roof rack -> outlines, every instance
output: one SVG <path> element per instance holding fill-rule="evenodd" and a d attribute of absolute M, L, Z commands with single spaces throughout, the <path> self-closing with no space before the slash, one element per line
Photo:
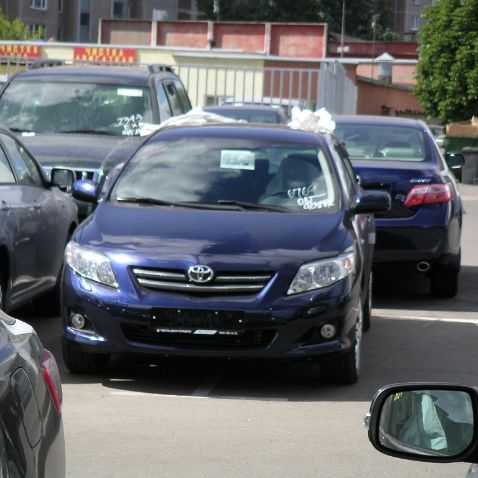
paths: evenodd
<path fill-rule="evenodd" d="M 34 69 L 52 67 L 61 66 L 65 65 L 65 60 L 54 60 L 44 59 L 46 60 L 41 59 L 43 60 L 38 60 L 29 65 L 28 69 Z"/>
<path fill-rule="evenodd" d="M 147 66 L 150 73 L 158 73 L 163 71 L 172 72 L 174 71 L 172 67 L 167 65 L 157 64 L 148 64 Z"/>

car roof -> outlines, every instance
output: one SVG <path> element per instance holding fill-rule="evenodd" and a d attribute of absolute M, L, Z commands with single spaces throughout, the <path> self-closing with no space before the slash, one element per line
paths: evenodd
<path fill-rule="evenodd" d="M 148 86 L 148 80 L 153 73 L 147 67 L 135 66 L 106 66 L 92 65 L 72 66 L 67 65 L 63 66 L 34 68 L 17 74 L 14 79 L 29 79 L 43 81 L 49 81 L 54 80 L 61 81 L 102 82 L 106 82 L 129 84 L 140 86 Z M 177 77 L 173 72 L 164 69 L 158 70 L 153 74 L 163 75 L 166 77 Z"/>
<path fill-rule="evenodd" d="M 151 138 L 152 141 L 159 141 L 163 139 L 184 138 L 185 136 L 192 137 L 217 137 L 245 139 L 282 143 L 287 142 L 299 144 L 313 144 L 317 145 L 321 143 L 322 134 L 318 135 L 312 132 L 300 130 L 292 129 L 286 126 L 271 124 L 263 124 L 231 122 L 233 123 L 211 123 L 199 125 L 179 125 L 167 127 L 153 134 Z"/>
<path fill-rule="evenodd" d="M 333 118 L 336 124 L 360 124 L 374 126 L 403 126 L 419 128 L 425 127 L 425 123 L 421 120 L 411 118 L 395 117 L 372 115 L 334 115 Z"/>
<path fill-rule="evenodd" d="M 236 111 L 234 110 L 241 111 L 268 111 L 281 114 L 281 108 L 272 106 L 261 105 L 249 104 L 242 105 L 224 105 L 208 106 L 204 107 L 204 111 L 218 111 L 225 110 Z"/>

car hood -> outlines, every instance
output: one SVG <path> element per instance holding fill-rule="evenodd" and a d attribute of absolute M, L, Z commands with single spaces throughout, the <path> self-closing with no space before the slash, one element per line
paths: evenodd
<path fill-rule="evenodd" d="M 126 139 L 122 136 L 111 136 L 92 134 L 69 134 L 65 133 L 51 134 L 36 134 L 33 136 L 22 136 L 21 140 L 33 154 L 43 167 L 47 169 L 54 167 L 66 167 L 74 169 L 98 169 L 111 150 L 112 150 Z"/>
<path fill-rule="evenodd" d="M 149 260 L 157 263 L 166 262 L 171 266 L 183 267 L 185 263 L 207 261 L 210 265 L 216 260 L 220 263 L 252 264 L 261 263 L 275 264 L 279 261 L 297 264 L 339 253 L 344 242 L 346 230 L 343 226 L 343 214 L 304 214 L 211 210 L 171 209 L 160 207 L 125 205 L 117 206 L 110 203 L 103 203 L 77 233 L 74 239 L 82 244 L 100 248 L 112 257 L 116 256 L 117 260 L 130 261 L 133 256 L 138 264 Z"/>

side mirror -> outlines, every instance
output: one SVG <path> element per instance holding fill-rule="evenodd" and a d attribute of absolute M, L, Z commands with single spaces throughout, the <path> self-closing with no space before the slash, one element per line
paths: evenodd
<path fill-rule="evenodd" d="M 98 184 L 94 181 L 90 180 L 78 180 L 73 183 L 72 192 L 73 197 L 79 200 L 91 203 L 97 203 L 98 188 Z"/>
<path fill-rule="evenodd" d="M 372 402 L 370 412 L 366 417 L 369 427 L 369 439 L 374 447 L 382 453 L 399 458 L 433 462 L 441 462 L 476 461 L 478 439 L 477 435 L 478 399 L 478 392 L 471 387 L 443 384 L 412 383 L 387 386 L 378 391 Z"/>
<path fill-rule="evenodd" d="M 463 154 L 461 153 L 446 153 L 445 158 L 445 160 L 447 164 L 450 169 L 459 169 L 463 167 L 465 163 L 465 158 Z"/>
<path fill-rule="evenodd" d="M 390 209 L 391 205 L 391 199 L 389 193 L 384 191 L 376 190 L 362 190 L 362 191 L 357 201 L 353 212 L 356 214 L 379 213 L 386 212 Z"/>
<path fill-rule="evenodd" d="M 61 168 L 53 168 L 50 173 L 51 181 L 52 185 L 56 186 L 63 191 L 68 193 L 71 192 L 72 186 L 75 180 L 75 174 L 72 170 Z"/>

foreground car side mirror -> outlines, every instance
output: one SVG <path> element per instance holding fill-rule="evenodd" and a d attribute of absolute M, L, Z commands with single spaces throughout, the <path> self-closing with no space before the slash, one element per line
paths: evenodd
<path fill-rule="evenodd" d="M 372 402 L 370 411 L 366 416 L 366 421 L 369 428 L 369 439 L 374 447 L 381 453 L 400 458 L 431 462 L 475 462 L 478 455 L 478 391 L 471 387 L 447 384 L 419 383 L 412 383 L 387 386 L 378 391 Z"/>
<path fill-rule="evenodd" d="M 72 186 L 75 179 L 75 175 L 74 171 L 68 169 L 62 168 L 53 168 L 50 173 L 51 181 L 51 185 L 56 186 L 61 190 L 68 193 L 71 192 Z"/>
<path fill-rule="evenodd" d="M 91 203 L 96 203 L 98 195 L 98 185 L 95 181 L 89 180 L 78 180 L 73 183 L 72 194 L 74 198 L 79 200 Z"/>
<path fill-rule="evenodd" d="M 445 158 L 445 160 L 447 164 L 450 169 L 459 169 L 463 167 L 465 163 L 465 158 L 463 154 L 459 153 L 446 153 Z"/>
<path fill-rule="evenodd" d="M 391 199 L 389 193 L 384 191 L 376 190 L 363 190 L 358 198 L 355 206 L 353 211 L 355 214 L 380 213 L 386 212 L 390 209 L 391 205 Z"/>

